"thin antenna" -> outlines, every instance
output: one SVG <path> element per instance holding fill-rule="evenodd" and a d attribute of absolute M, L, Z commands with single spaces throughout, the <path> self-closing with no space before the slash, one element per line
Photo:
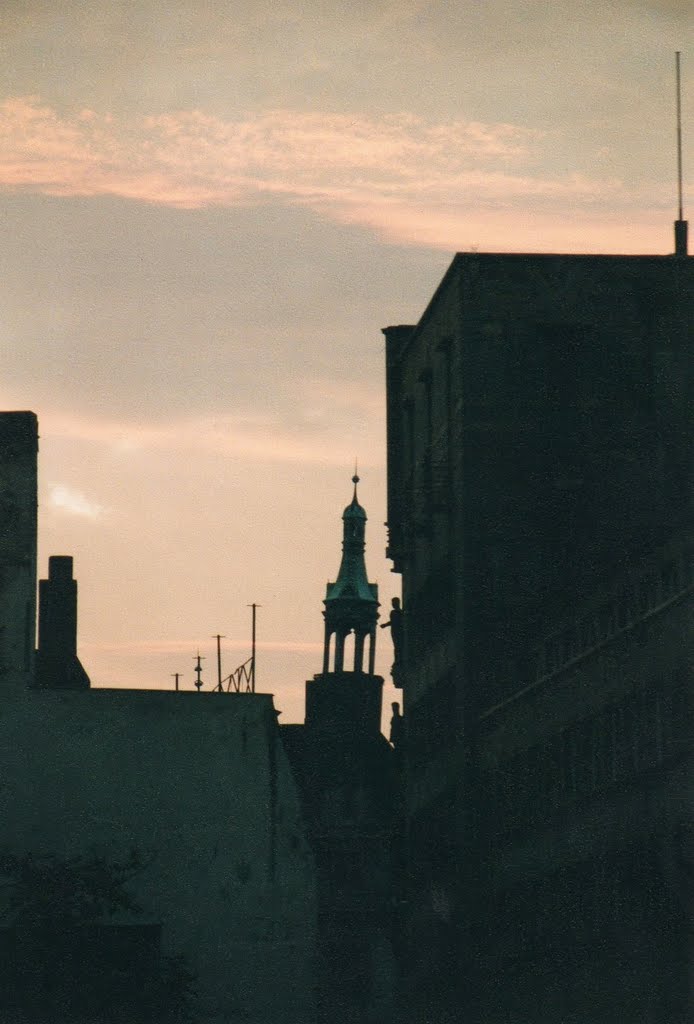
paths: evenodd
<path fill-rule="evenodd" d="M 250 606 L 252 610 L 252 652 L 251 661 L 250 684 L 251 692 L 255 694 L 256 672 L 256 610 L 261 606 L 253 602 Z"/>
<path fill-rule="evenodd" d="M 676 51 L 676 106 L 677 128 L 677 162 L 678 184 L 678 220 L 683 221 L 683 184 L 682 161 L 682 131 L 681 108 L 681 74 L 680 65 L 681 51 Z"/>
<path fill-rule="evenodd" d="M 221 639 L 225 637 L 225 635 L 216 634 L 211 638 L 216 638 L 217 644 L 217 669 L 218 681 L 216 689 L 220 692 L 222 692 L 222 681 L 221 658 Z"/>
<path fill-rule="evenodd" d="M 682 157 L 682 129 L 681 106 L 681 75 L 680 64 L 681 52 L 676 50 L 676 110 L 677 132 L 677 167 L 678 189 L 678 219 L 675 223 L 675 256 L 688 256 L 688 222 L 683 219 L 683 180 Z"/>

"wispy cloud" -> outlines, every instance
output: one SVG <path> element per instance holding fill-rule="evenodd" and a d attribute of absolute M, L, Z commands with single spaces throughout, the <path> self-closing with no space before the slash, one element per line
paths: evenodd
<path fill-rule="evenodd" d="M 90 500 L 81 492 L 64 485 L 58 484 L 51 487 L 49 493 L 49 504 L 51 508 L 60 512 L 83 518 L 95 520 L 101 517 L 105 511 L 104 507 Z"/>
<path fill-rule="evenodd" d="M 176 419 L 164 422 L 126 421 L 87 417 L 47 410 L 42 415 L 42 435 L 46 441 L 61 439 L 105 447 L 114 454 L 130 458 L 160 452 L 190 453 L 203 452 L 231 456 L 236 461 L 333 465 L 350 465 L 354 455 L 354 431 L 360 424 L 370 431 L 383 415 L 383 400 L 377 393 L 359 385 L 317 379 L 296 383 L 297 409 L 294 422 L 288 423 L 280 414 L 266 413 L 215 415 Z M 104 511 L 81 495 L 59 485 L 51 491 L 50 502 L 53 507 L 95 518 Z M 351 430 L 340 430 L 340 424 L 351 426 Z"/>
<path fill-rule="evenodd" d="M 9 98 L 0 108 L 0 188 L 32 190 L 59 196 L 113 195 L 143 202 L 193 209 L 211 205 L 253 205 L 273 198 L 308 206 L 334 219 L 364 224 L 410 243 L 422 216 L 443 207 L 499 209 L 528 200 L 537 205 L 563 203 L 592 205 L 624 194 L 622 183 L 574 174 L 551 177 L 538 171 L 544 143 L 542 133 L 512 124 L 488 124 L 460 119 L 437 123 L 409 114 L 376 117 L 277 110 L 228 121 L 197 111 L 142 117 L 130 124 L 85 108 L 66 116 L 34 97 Z M 451 246 L 449 230 L 440 243 Z"/>

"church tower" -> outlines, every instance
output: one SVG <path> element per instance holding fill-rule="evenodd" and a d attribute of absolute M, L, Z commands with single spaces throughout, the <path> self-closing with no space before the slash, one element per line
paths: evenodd
<path fill-rule="evenodd" d="M 380 730 L 383 678 L 375 674 L 375 645 L 379 606 L 377 585 L 369 582 L 365 562 L 365 531 L 367 516 L 358 499 L 356 472 L 352 500 L 343 513 L 342 559 L 335 582 L 328 582 L 324 602 L 324 647 L 322 671 L 306 682 L 306 724 L 282 726 L 285 746 L 301 788 L 308 829 L 319 879 L 317 985 L 319 1024 L 343 1021 L 355 1024 L 392 1019 L 393 957 L 390 931 L 392 919 L 392 825 L 395 785 L 393 750 Z"/>
<path fill-rule="evenodd" d="M 380 734 L 381 706 L 383 679 L 375 674 L 375 649 L 379 602 L 377 585 L 369 582 L 365 562 L 365 531 L 367 516 L 358 499 L 357 490 L 359 476 L 353 476 L 354 490 L 352 500 L 343 513 L 342 559 L 336 581 L 327 583 L 324 614 L 325 621 L 323 665 L 322 672 L 306 683 L 306 726 L 332 731 L 337 730 L 364 739 Z"/>

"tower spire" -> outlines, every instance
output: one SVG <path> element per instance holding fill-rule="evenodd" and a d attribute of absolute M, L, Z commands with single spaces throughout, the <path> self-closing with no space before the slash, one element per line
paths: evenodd
<path fill-rule="evenodd" d="M 355 464 L 352 500 L 342 513 L 343 527 L 342 556 L 336 581 L 327 584 L 324 602 L 324 651 L 322 671 L 306 683 L 306 724 L 312 734 L 328 736 L 330 749 L 336 744 L 342 749 L 377 738 L 380 734 L 383 678 L 375 674 L 375 648 L 379 604 L 377 584 L 369 582 L 365 562 L 365 539 L 366 513 L 359 501 L 357 486 L 359 482 L 358 468 Z M 346 653 L 347 641 L 353 637 L 353 656 Z"/>
<path fill-rule="evenodd" d="M 343 535 L 341 563 L 336 581 L 327 585 L 325 601 L 325 639 L 323 673 L 328 673 L 330 669 L 330 648 L 333 635 L 335 639 L 334 672 L 348 671 L 362 672 L 365 642 L 368 636 L 370 642 L 368 674 L 374 675 L 376 622 L 378 617 L 378 585 L 369 582 L 365 562 L 365 527 L 367 519 L 366 513 L 359 502 L 357 488 L 360 479 L 356 464 L 352 480 L 354 487 L 352 500 L 343 513 Z M 353 668 L 346 667 L 344 663 L 345 640 L 353 632 L 355 639 L 354 662 Z"/>

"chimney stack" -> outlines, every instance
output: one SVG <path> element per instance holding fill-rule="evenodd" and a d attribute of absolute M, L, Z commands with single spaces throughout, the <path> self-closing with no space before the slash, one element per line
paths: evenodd
<path fill-rule="evenodd" d="M 39 689 L 88 689 L 91 683 L 77 656 L 77 583 L 73 576 L 73 560 L 71 556 L 50 556 L 48 579 L 39 580 L 39 603 L 38 646 L 36 662 L 36 684 Z"/>

